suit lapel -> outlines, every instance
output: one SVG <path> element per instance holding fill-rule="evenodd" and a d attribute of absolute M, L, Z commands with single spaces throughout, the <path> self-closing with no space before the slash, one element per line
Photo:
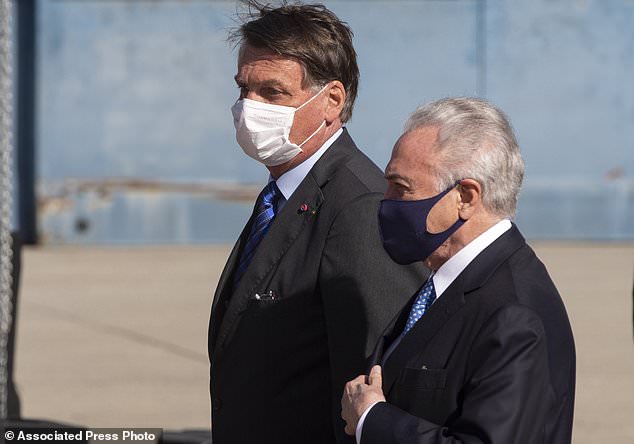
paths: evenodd
<path fill-rule="evenodd" d="M 221 321 L 225 313 L 225 309 L 233 289 L 233 274 L 237 265 L 243 246 L 246 241 L 251 229 L 252 221 L 254 217 L 253 211 L 251 217 L 243 229 L 230 254 L 218 282 L 212 303 L 210 324 L 209 329 L 209 353 L 211 358 L 214 349 Z"/>
<path fill-rule="evenodd" d="M 343 133 L 317 162 L 277 215 L 266 235 L 258 246 L 254 256 L 247 270 L 231 293 L 226 312 L 219 321 L 220 325 L 217 331 L 217 339 L 214 344 L 214 357 L 216 358 L 237 327 L 241 315 L 246 309 L 249 301 L 258 292 L 265 290 L 274 271 L 282 258 L 307 225 L 316 218 L 324 201 L 324 196 L 321 189 L 337 170 L 356 149 L 345 128 Z M 237 262 L 241 244 L 249 234 L 246 226 L 231 255 L 219 283 L 219 287 L 223 287 L 217 294 L 221 299 L 229 297 L 226 289 L 231 287 L 230 279 Z M 309 209 L 305 211 L 299 210 L 305 203 Z"/>
<path fill-rule="evenodd" d="M 410 298 L 406 305 L 398 312 L 388 324 L 378 341 L 368 361 L 369 365 L 366 373 L 369 374 L 371 368 L 375 365 L 381 365 L 384 355 L 390 346 L 398 337 L 402 332 L 405 326 L 412 306 L 420 290 L 420 287 Z M 425 267 L 426 272 L 421 277 L 422 287 L 429 277 L 430 271 Z"/>
<path fill-rule="evenodd" d="M 216 308 L 220 300 L 225 300 L 228 296 L 228 292 L 232 287 L 230 279 L 233 275 L 234 270 L 237 264 L 238 258 L 242 248 L 243 243 L 246 241 L 246 236 L 248 235 L 247 228 L 251 228 L 251 218 L 245 227 L 242 233 L 236 242 L 228 258 L 222 273 L 219 279 L 212 305 L 212 313 Z"/>
<path fill-rule="evenodd" d="M 369 364 L 366 374 L 369 374 L 371 369 L 375 365 L 381 365 L 383 357 L 394 340 L 396 340 L 402 331 L 406 322 L 410 310 L 414 300 L 418 294 L 418 290 L 410 299 L 403 309 L 394 316 L 377 342 L 372 354 L 368 360 Z"/>
<path fill-rule="evenodd" d="M 505 262 L 512 254 L 525 245 L 525 241 L 514 223 L 511 228 L 480 253 L 451 284 L 442 295 L 428 310 L 397 346 L 384 364 L 384 370 L 383 385 L 384 393 L 388 396 L 402 369 L 408 365 L 420 366 L 424 363 L 415 361 L 432 338 L 439 333 L 445 323 L 464 306 L 469 294 L 483 286 L 501 264 Z M 409 313 L 412 303 L 409 303 L 401 313 L 401 319 L 404 312 Z"/>
<path fill-rule="evenodd" d="M 462 281 L 459 277 L 450 286 L 445 292 L 428 310 L 409 332 L 405 335 L 384 364 L 384 374 L 383 385 L 384 393 L 388 396 L 401 371 L 427 344 L 450 318 L 465 304 Z M 408 304 L 404 310 L 408 314 L 412 304 Z"/>
<path fill-rule="evenodd" d="M 244 274 L 231 293 L 226 312 L 221 321 L 216 346 L 222 348 L 223 343 L 229 339 L 235 328 L 240 316 L 247 307 L 249 300 L 255 297 L 256 293 L 266 290 L 267 285 L 266 278 L 270 276 L 281 259 L 304 229 L 316 215 L 323 202 L 323 196 L 320 189 L 311 177 L 307 177 L 293 194 L 284 207 L 276 216 L 269 230 L 258 246 L 252 260 Z M 309 211 L 298 211 L 303 203 L 309 207 Z M 234 258 L 233 269 L 238 259 Z"/>

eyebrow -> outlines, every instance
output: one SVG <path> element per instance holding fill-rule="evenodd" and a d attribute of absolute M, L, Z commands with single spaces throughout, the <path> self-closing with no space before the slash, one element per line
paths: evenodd
<path fill-rule="evenodd" d="M 287 89 L 284 83 L 276 79 L 270 79 L 263 81 L 256 86 L 263 87 L 276 87 L 282 89 L 286 92 Z M 239 86 L 245 85 L 245 82 L 240 78 L 238 74 L 237 73 L 234 77 L 235 82 Z"/>
<path fill-rule="evenodd" d="M 385 176 L 384 176 L 386 180 L 394 182 L 395 181 L 397 181 L 405 183 L 406 185 L 410 185 L 413 181 L 409 178 L 396 173 L 390 173 L 386 172 Z"/>

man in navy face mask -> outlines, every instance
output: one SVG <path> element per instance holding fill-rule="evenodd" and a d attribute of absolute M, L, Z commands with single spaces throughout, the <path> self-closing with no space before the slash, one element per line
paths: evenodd
<path fill-rule="evenodd" d="M 358 444 L 422 443 L 571 443 L 575 378 L 575 354 L 573 338 L 564 305 L 545 268 L 510 219 L 514 214 L 525 167 L 508 120 L 500 111 L 480 99 L 443 99 L 418 109 L 408 121 L 385 172 L 389 185 L 378 215 L 385 250 L 400 264 L 422 261 L 432 270 L 432 275 L 390 325 L 375 349 L 369 376 L 362 375 L 347 384 L 342 399 L 342 412 L 348 434 L 356 436 Z"/>

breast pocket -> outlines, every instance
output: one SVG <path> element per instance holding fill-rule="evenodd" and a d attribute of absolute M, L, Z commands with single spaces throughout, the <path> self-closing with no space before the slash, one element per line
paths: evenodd
<path fill-rule="evenodd" d="M 438 424 L 444 424 L 455 410 L 457 405 L 456 393 L 448 381 L 447 371 L 443 369 L 411 368 L 404 368 L 392 394 L 394 404 L 413 415 L 421 417 Z"/>
<path fill-rule="evenodd" d="M 258 312 L 259 311 L 277 310 L 283 307 L 290 305 L 292 306 L 294 301 L 298 299 L 295 295 L 287 295 L 277 291 L 270 290 L 265 292 L 256 293 L 248 300 L 247 310 Z"/>
<path fill-rule="evenodd" d="M 437 390 L 444 389 L 446 385 L 447 373 L 445 369 L 409 368 L 404 368 L 402 371 L 400 385 L 407 389 L 432 390 Z"/>

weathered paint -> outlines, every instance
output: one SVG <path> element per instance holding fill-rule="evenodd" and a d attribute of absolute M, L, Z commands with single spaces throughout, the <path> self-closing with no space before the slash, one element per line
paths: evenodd
<path fill-rule="evenodd" d="M 634 0 L 564 0 L 504 1 L 466 0 L 462 1 L 328 1 L 324 2 L 352 26 L 362 75 L 360 93 L 349 128 L 358 145 L 383 168 L 406 117 L 418 105 L 440 97 L 483 94 L 507 112 L 516 130 L 528 166 L 517 221 L 530 238 L 571 239 L 634 239 L 634 21 Z M 235 142 L 229 108 L 235 100 L 235 54 L 225 41 L 226 29 L 233 25 L 234 2 L 204 1 L 158 1 L 147 2 L 39 0 L 39 100 L 38 117 L 40 221 L 43 237 L 51 241 L 89 243 L 231 242 L 251 212 L 252 203 L 231 203 L 188 191 L 168 189 L 147 191 L 121 186 L 107 200 L 93 189 L 73 192 L 59 205 L 47 205 L 68 178 L 97 183 L 115 178 L 177 184 L 237 183 L 246 185 L 254 196 L 266 180 L 266 170 L 242 154 Z"/>

